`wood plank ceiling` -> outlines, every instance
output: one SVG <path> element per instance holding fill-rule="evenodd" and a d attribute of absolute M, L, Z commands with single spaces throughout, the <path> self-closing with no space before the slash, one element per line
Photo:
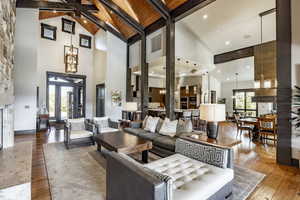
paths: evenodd
<path fill-rule="evenodd" d="M 160 14 L 145 0 L 110 0 L 124 11 L 145 28 L 160 19 Z M 95 5 L 98 10 L 93 13 L 96 17 L 115 29 L 123 35 L 127 39 L 133 36 L 137 33 L 134 29 L 127 24 L 117 15 L 106 7 L 98 0 L 81 0 L 81 4 L 89 5 L 90 4 Z M 99 29 L 99 27 L 82 16 L 80 17 L 76 16 L 73 12 L 68 11 L 64 12 L 49 11 L 45 10 L 40 10 L 39 19 L 41 20 L 60 16 L 69 15 L 80 24 L 88 31 L 92 34 L 95 34 Z M 171 11 L 184 3 L 189 0 L 161 0 Z"/>

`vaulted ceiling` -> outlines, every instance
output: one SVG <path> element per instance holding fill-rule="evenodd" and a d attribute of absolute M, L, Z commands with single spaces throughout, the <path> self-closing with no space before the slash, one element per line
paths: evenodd
<path fill-rule="evenodd" d="M 101 21 L 105 23 L 105 26 L 109 26 L 121 34 L 124 38 L 128 39 L 137 34 L 136 30 L 129 25 L 119 16 L 108 7 L 102 3 L 102 0 L 41 0 L 37 2 L 44 2 L 44 8 L 46 4 L 51 4 L 52 8 L 50 9 L 40 9 L 40 19 L 44 19 L 61 16 L 68 15 L 72 17 L 79 23 L 89 31 L 90 33 L 94 34 L 99 30 L 99 26 L 89 20 L 83 15 L 79 15 L 75 13 L 71 10 L 65 9 L 64 11 L 63 6 L 54 9 L 52 4 L 59 3 L 63 4 L 76 4 L 78 5 L 94 7 L 94 9 L 90 10 L 91 14 Z M 147 0 L 104 0 L 116 5 L 121 11 L 126 13 L 134 20 L 144 28 L 145 28 L 152 24 L 161 18 L 160 14 L 155 10 L 151 4 L 149 4 Z M 189 0 L 159 0 L 168 8 L 170 12 Z M 19 1 L 19 8 L 23 1 L 33 1 L 31 0 L 17 0 L 17 7 Z M 42 4 L 38 5 L 43 7 Z"/>

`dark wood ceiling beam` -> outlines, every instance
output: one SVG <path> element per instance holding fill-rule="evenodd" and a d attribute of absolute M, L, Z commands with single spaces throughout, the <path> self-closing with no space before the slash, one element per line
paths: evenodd
<path fill-rule="evenodd" d="M 83 7 L 82 4 L 77 3 L 71 0 L 66 0 L 69 6 L 70 5 L 76 10 L 80 12 L 84 17 L 96 25 L 100 28 L 104 29 L 104 30 L 108 31 L 120 39 L 125 42 L 127 42 L 127 40 L 120 32 L 116 30 L 112 27 L 101 20 Z"/>
<path fill-rule="evenodd" d="M 166 24 L 166 20 L 164 18 L 160 18 L 160 19 L 151 24 L 144 29 L 145 31 L 146 36 L 165 26 Z M 141 37 L 139 34 L 135 34 L 135 35 L 129 38 L 128 41 L 129 45 L 131 45 L 140 40 L 141 38 Z"/>
<path fill-rule="evenodd" d="M 216 1 L 217 0 L 190 0 L 184 3 L 183 4 L 172 11 L 171 10 L 171 15 L 174 20 L 177 21 L 178 21 L 183 18 L 206 6 Z"/>
<path fill-rule="evenodd" d="M 250 46 L 252 47 L 247 47 L 245 48 L 232 51 L 216 55 L 214 55 L 214 64 L 219 64 L 235 60 L 248 57 L 254 56 L 254 46 Z"/>
<path fill-rule="evenodd" d="M 178 21 L 183 18 L 208 5 L 212 3 L 217 0 L 190 0 L 170 12 L 171 17 L 174 22 Z M 146 27 L 145 28 L 145 34 L 148 35 L 157 30 L 165 26 L 166 24 L 165 19 L 162 17 L 150 25 Z M 128 39 L 128 41 L 131 45 L 139 40 L 140 40 L 140 36 L 137 34 Z"/>
<path fill-rule="evenodd" d="M 16 5 L 17 5 L 18 8 L 36 8 L 44 10 L 54 10 L 61 11 L 59 10 L 66 11 L 71 11 L 75 9 L 72 6 L 72 2 L 71 4 L 67 3 L 69 4 L 58 2 L 48 2 L 44 1 L 22 0 L 23 1 L 18 1 Z M 86 10 L 91 11 L 98 11 L 97 7 L 94 5 L 82 5 L 84 4 L 80 5 Z"/>
<path fill-rule="evenodd" d="M 152 6 L 156 11 L 160 13 L 161 16 L 165 19 L 171 18 L 170 12 L 167 6 L 160 0 L 147 0 L 148 3 L 152 5 Z"/>
<path fill-rule="evenodd" d="M 110 0 L 97 0 L 100 2 L 107 8 L 113 12 L 118 16 L 127 24 L 133 28 L 140 34 L 144 34 L 144 27 L 140 24 L 132 17 L 128 14 L 121 8 L 112 1 Z"/>
<path fill-rule="evenodd" d="M 116 30 L 112 27 L 101 20 L 89 12 L 85 10 L 80 10 L 81 14 L 85 17 L 90 21 L 97 25 L 99 27 L 107 31 L 108 31 L 119 38 L 120 39 L 125 42 L 127 42 L 127 40 L 120 32 Z"/>
<path fill-rule="evenodd" d="M 266 11 L 259 13 L 259 16 L 262 17 L 270 14 L 276 12 L 276 8 L 271 8 L 273 9 L 270 9 Z"/>

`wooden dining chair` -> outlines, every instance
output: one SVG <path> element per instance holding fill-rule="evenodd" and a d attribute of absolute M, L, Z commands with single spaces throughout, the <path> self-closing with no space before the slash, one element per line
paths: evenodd
<path fill-rule="evenodd" d="M 244 122 L 240 121 L 240 116 L 236 114 L 234 116 L 235 118 L 235 122 L 237 126 L 237 137 L 238 135 L 242 136 L 240 135 L 244 132 L 242 131 L 246 131 L 248 132 L 250 141 L 251 141 L 252 137 L 253 129 L 254 131 L 254 126 L 249 124 L 245 124 Z"/>
<path fill-rule="evenodd" d="M 269 118 L 263 117 L 258 119 L 259 123 L 258 124 L 258 132 L 260 136 L 261 137 L 264 144 L 266 144 L 267 140 L 272 140 L 274 141 L 274 145 L 276 145 L 277 137 L 276 120 L 276 118 Z M 273 139 L 269 138 L 269 136 L 273 136 Z"/>

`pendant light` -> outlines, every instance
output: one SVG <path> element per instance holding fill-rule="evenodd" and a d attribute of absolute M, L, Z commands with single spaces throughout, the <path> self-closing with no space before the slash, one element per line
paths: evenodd
<path fill-rule="evenodd" d="M 65 69 L 66 73 L 76 73 L 78 70 L 78 49 L 73 46 L 72 39 L 72 34 L 71 36 L 71 45 L 68 49 L 65 55 Z"/>

